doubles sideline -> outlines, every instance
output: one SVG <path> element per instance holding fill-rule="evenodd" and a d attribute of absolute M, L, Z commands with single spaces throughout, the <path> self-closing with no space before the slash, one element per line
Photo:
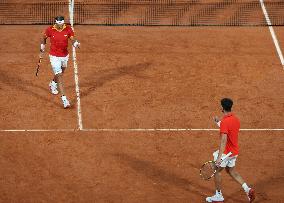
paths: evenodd
<path fill-rule="evenodd" d="M 259 0 L 261 5 L 262 10 L 266 20 L 267 24 L 269 28 L 270 32 L 271 35 L 279 57 L 280 61 L 282 65 L 284 71 L 284 58 L 278 41 L 274 30 L 270 19 L 266 8 L 264 2 L 264 0 Z"/>
<path fill-rule="evenodd" d="M 75 87 L 77 102 L 77 112 L 78 126 L 79 130 L 81 130 L 83 129 L 82 112 L 81 107 L 80 94 L 79 81 L 78 72 L 78 68 L 76 56 L 76 49 L 74 46 L 72 50 L 73 54 L 73 59 L 74 73 Z M 69 11 L 70 23 L 73 30 L 74 30 L 74 0 L 69 0 Z"/>

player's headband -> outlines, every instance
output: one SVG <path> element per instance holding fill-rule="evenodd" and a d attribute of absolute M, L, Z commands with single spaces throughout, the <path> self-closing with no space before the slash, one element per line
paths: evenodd
<path fill-rule="evenodd" d="M 65 24 L 64 23 L 64 17 L 62 16 L 57 16 L 55 19 L 55 23 L 61 25 Z"/>
<path fill-rule="evenodd" d="M 65 24 L 64 23 L 64 20 L 58 21 L 60 20 L 55 20 L 56 24 L 61 25 Z"/>

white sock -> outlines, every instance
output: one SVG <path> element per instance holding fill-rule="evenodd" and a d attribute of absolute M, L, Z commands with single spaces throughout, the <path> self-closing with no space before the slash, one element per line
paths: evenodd
<path fill-rule="evenodd" d="M 62 100 L 67 100 L 67 97 L 64 95 L 61 96 Z"/>
<path fill-rule="evenodd" d="M 222 197 L 222 193 L 220 189 L 220 191 L 216 190 L 216 195 L 221 195 Z"/>
<path fill-rule="evenodd" d="M 246 193 L 249 192 L 250 189 L 246 183 L 245 182 L 242 186 L 242 187 Z"/>

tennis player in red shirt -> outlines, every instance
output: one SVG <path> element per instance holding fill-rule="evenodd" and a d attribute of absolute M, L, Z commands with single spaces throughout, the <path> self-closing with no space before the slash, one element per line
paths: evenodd
<path fill-rule="evenodd" d="M 237 182 L 241 185 L 248 197 L 250 203 L 255 199 L 255 193 L 253 189 L 248 186 L 238 172 L 236 171 L 235 166 L 238 154 L 239 154 L 238 138 L 238 134 L 240 129 L 240 122 L 238 118 L 230 111 L 233 105 L 233 101 L 229 98 L 225 98 L 221 100 L 222 111 L 224 115 L 221 121 L 215 116 L 214 120 L 220 128 L 220 143 L 219 150 L 213 153 L 214 161 L 216 161 L 216 165 L 218 168 L 216 173 L 214 177 L 216 190 L 216 194 L 210 197 L 206 197 L 206 202 L 223 202 L 224 198 L 221 191 L 221 171 L 225 168 L 227 173 Z M 230 152 L 233 154 L 228 158 L 222 161 L 222 157 L 223 157 Z"/>
<path fill-rule="evenodd" d="M 42 57 L 42 53 L 44 53 L 46 44 L 47 38 L 50 38 L 50 44 L 51 44 L 49 53 L 50 61 L 54 74 L 55 75 L 53 79 L 50 83 L 49 86 L 52 94 L 57 94 L 60 92 L 64 108 L 70 107 L 70 104 L 65 94 L 63 84 L 63 77 L 64 72 L 67 67 L 67 63 L 69 58 L 68 49 L 68 39 L 71 40 L 74 47 L 79 48 L 80 44 L 74 37 L 74 33 L 72 27 L 65 24 L 63 16 L 59 16 L 55 18 L 55 25 L 48 27 L 45 31 L 41 41 L 40 51 L 41 51 L 40 57 Z"/>

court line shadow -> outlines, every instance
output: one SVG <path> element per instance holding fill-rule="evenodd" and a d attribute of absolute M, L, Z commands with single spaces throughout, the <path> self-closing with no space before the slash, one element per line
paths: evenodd
<path fill-rule="evenodd" d="M 149 77 L 142 74 L 142 72 L 149 68 L 152 64 L 148 62 L 146 63 L 140 63 L 133 65 L 127 65 L 112 69 L 98 71 L 92 74 L 92 75 L 88 77 L 83 79 L 83 81 L 93 81 L 91 82 L 86 82 L 80 83 L 81 93 L 80 92 L 80 97 L 81 99 L 87 96 L 98 88 L 99 88 L 103 86 L 107 83 L 122 77 L 126 75 L 129 75 L 136 78 L 146 79 L 149 78 Z M 70 102 L 74 103 L 76 99 L 74 99 Z"/>
<path fill-rule="evenodd" d="M 212 192 L 212 189 L 202 186 L 196 183 L 194 183 L 188 180 L 189 179 L 182 178 L 172 172 L 169 172 L 159 167 L 154 165 L 151 161 L 141 160 L 123 153 L 115 153 L 117 154 L 113 154 L 121 163 L 128 166 L 137 172 L 158 183 L 162 182 L 171 185 L 173 185 L 189 192 L 196 195 L 197 194 L 203 197 L 207 195 L 203 192 Z"/>
<path fill-rule="evenodd" d="M 15 76 L 15 75 L 8 74 L 4 71 L 0 70 L 0 82 L 17 90 L 19 90 L 29 95 L 31 95 L 39 99 L 44 101 L 44 103 L 48 102 L 53 104 L 57 106 L 62 106 L 57 103 L 49 99 L 48 98 L 48 97 L 41 96 L 41 95 L 29 89 L 32 88 L 37 88 L 43 91 L 47 92 L 47 94 L 50 94 L 47 88 L 44 88 L 40 86 L 36 85 L 29 81 L 27 81 Z"/>

